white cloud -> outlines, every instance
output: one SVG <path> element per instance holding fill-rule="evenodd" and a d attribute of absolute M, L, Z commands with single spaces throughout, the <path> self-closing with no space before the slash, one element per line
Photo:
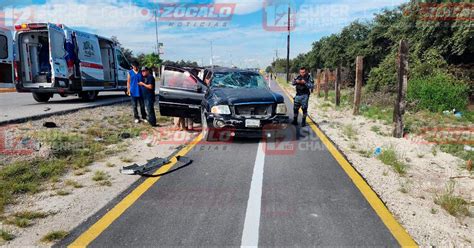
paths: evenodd
<path fill-rule="evenodd" d="M 221 3 L 230 4 L 235 4 L 235 7 L 234 14 L 241 15 L 249 14 L 255 12 L 259 11 L 263 6 L 263 1 L 261 0 L 242 0 L 238 1 L 234 0 L 215 0 L 214 3 L 217 4 L 223 4 Z"/>

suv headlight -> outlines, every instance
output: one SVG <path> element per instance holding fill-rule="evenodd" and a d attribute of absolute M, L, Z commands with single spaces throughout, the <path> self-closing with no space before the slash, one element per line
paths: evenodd
<path fill-rule="evenodd" d="M 276 114 L 287 114 L 287 108 L 285 103 L 280 103 L 279 105 L 278 103 L 276 110 Z"/>
<path fill-rule="evenodd" d="M 226 115 L 230 115 L 231 114 L 229 106 L 225 105 L 216 105 L 211 108 L 211 113 L 216 114 Z"/>

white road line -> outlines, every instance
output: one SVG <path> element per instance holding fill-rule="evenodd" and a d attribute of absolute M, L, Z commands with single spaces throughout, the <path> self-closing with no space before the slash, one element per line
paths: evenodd
<path fill-rule="evenodd" d="M 265 160 L 264 145 L 263 141 L 260 141 L 258 148 L 253 173 L 250 189 L 248 202 L 246 212 L 244 225 L 241 243 L 241 247 L 254 247 L 258 246 L 259 238 L 259 230 L 261 210 L 262 186 L 263 182 L 264 164 Z"/>

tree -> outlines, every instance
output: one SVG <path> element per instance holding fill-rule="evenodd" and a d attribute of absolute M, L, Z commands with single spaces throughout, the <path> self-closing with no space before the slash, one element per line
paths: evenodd
<path fill-rule="evenodd" d="M 133 51 L 127 48 L 122 47 L 122 46 L 117 37 L 116 36 L 112 36 L 111 39 L 113 41 L 119 46 L 121 51 L 125 57 L 129 62 L 137 61 L 138 63 L 138 58 L 134 57 L 133 55 Z"/>
<path fill-rule="evenodd" d="M 142 57 L 140 61 L 139 61 L 141 65 L 151 68 L 155 70 L 161 67 L 161 63 L 164 62 L 161 60 L 159 55 L 155 53 L 150 53 L 152 54 L 147 54 Z"/>

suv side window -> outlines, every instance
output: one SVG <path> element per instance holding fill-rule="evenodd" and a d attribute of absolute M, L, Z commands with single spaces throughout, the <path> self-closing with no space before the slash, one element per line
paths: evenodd
<path fill-rule="evenodd" d="M 197 89 L 197 80 L 188 72 L 184 72 L 169 70 L 165 70 L 163 73 L 162 77 L 163 82 L 163 86 L 174 88 L 178 88 L 182 89 L 193 90 L 193 91 Z"/>

